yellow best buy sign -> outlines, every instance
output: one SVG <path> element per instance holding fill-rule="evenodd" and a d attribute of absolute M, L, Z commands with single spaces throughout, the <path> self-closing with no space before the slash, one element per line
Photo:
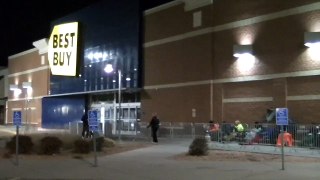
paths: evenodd
<path fill-rule="evenodd" d="M 53 75 L 72 76 L 76 76 L 77 63 L 78 39 L 78 22 L 74 22 L 70 23 L 62 24 L 54 26 L 53 30 L 50 36 L 48 50 L 48 58 L 51 71 Z"/>

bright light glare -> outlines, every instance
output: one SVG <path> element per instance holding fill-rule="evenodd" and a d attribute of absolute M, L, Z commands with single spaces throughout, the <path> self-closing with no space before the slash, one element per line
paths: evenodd
<path fill-rule="evenodd" d="M 240 56 L 237 60 L 237 66 L 239 70 L 239 71 L 244 72 L 249 71 L 254 67 L 255 61 L 255 57 L 253 55 L 249 54 L 244 54 Z"/>
<path fill-rule="evenodd" d="M 87 55 L 88 59 L 93 60 L 94 55 L 93 54 L 92 52 L 91 52 Z"/>
<path fill-rule="evenodd" d="M 319 51 L 320 49 L 320 45 L 319 48 L 314 47 L 308 48 L 307 48 L 306 52 L 311 59 L 317 61 L 319 61 L 320 59 L 320 55 Z"/>
<path fill-rule="evenodd" d="M 31 97 L 32 96 L 33 88 L 29 87 L 31 88 L 27 88 L 27 93 L 28 97 Z"/>
<path fill-rule="evenodd" d="M 22 87 L 28 89 L 28 88 L 32 88 L 31 83 L 32 82 L 23 82 L 22 85 Z"/>
<path fill-rule="evenodd" d="M 246 53 L 248 52 L 244 53 L 235 53 L 233 56 L 238 58 L 243 57 L 248 58 L 249 57 L 250 58 L 254 56 L 250 53 Z"/>
<path fill-rule="evenodd" d="M 104 52 L 103 55 L 103 60 L 110 58 L 109 57 L 108 53 Z"/>
<path fill-rule="evenodd" d="M 94 53 L 94 57 L 97 61 L 98 60 L 103 57 L 103 54 L 101 52 L 98 52 Z"/>
<path fill-rule="evenodd" d="M 105 107 L 101 107 L 100 112 L 101 118 L 100 118 L 102 123 L 104 124 L 105 114 Z"/>
<path fill-rule="evenodd" d="M 104 70 L 106 73 L 110 73 L 114 71 L 113 70 L 112 64 L 107 64 L 104 69 Z"/>
<path fill-rule="evenodd" d="M 114 54 L 112 52 L 108 51 L 103 51 L 89 52 L 89 51 L 86 53 L 86 57 L 92 61 L 98 62 L 101 61 L 109 60 L 113 58 Z"/>
<path fill-rule="evenodd" d="M 67 115 L 69 111 L 69 107 L 67 106 L 62 106 L 61 111 L 63 115 Z"/>
<path fill-rule="evenodd" d="M 19 89 L 18 86 L 19 85 L 14 84 L 10 84 L 10 88 L 9 86 L 10 90 L 15 91 L 13 90 Z"/>
<path fill-rule="evenodd" d="M 310 48 L 315 48 L 320 49 L 320 42 L 315 42 L 317 43 L 305 43 L 305 47 L 306 46 Z"/>
<path fill-rule="evenodd" d="M 15 89 L 14 92 L 14 97 L 18 97 L 21 93 L 22 92 L 21 89 Z"/>
<path fill-rule="evenodd" d="M 128 77 L 127 76 L 126 81 L 130 81 L 131 79 L 132 78 Z"/>

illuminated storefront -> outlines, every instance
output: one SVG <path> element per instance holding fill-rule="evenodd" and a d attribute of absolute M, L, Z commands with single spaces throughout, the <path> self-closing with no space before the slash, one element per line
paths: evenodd
<path fill-rule="evenodd" d="M 129 102 L 133 103 L 140 102 L 139 91 L 141 84 L 140 77 L 141 46 L 140 23 L 141 17 L 140 13 L 139 0 L 124 0 L 120 1 L 115 0 L 111 1 L 103 1 L 52 22 L 52 31 L 49 40 L 45 39 L 33 43 L 37 49 L 32 49 L 27 52 L 9 57 L 9 67 L 11 71 L 9 77 L 9 81 L 12 86 L 9 97 L 9 114 L 14 110 L 22 110 L 25 124 L 32 124 L 40 126 L 44 128 L 66 128 L 71 122 L 79 121 L 86 106 L 89 108 L 94 107 L 100 110 L 111 105 L 116 109 L 118 103 L 117 94 L 113 94 L 120 89 L 122 97 L 120 102 L 131 106 Z M 107 64 L 112 64 L 115 70 L 121 70 L 122 76 L 119 77 L 117 73 L 108 74 L 104 70 Z M 23 82 L 30 82 L 30 89 L 34 91 L 28 96 L 22 86 Z M 123 106 L 121 113 L 123 113 L 122 120 L 129 119 L 124 117 L 128 116 L 127 107 Z M 110 115 L 111 109 L 102 114 Z M 19 65 L 29 63 L 30 65 L 19 67 Z M 9 124 L 12 118 L 9 115 L 8 120 Z M 35 62 L 33 66 L 28 60 Z M 121 89 L 119 87 L 119 80 L 121 80 Z M 135 115 L 134 120 L 138 117 Z"/>
<path fill-rule="evenodd" d="M 265 120 L 266 109 L 287 106 L 290 110 L 290 118 L 297 122 L 309 123 L 318 119 L 320 115 L 317 110 L 320 106 L 320 70 L 320 61 L 315 49 L 304 46 L 314 42 L 319 31 L 320 4 L 316 1 L 303 2 L 299 0 L 293 0 L 288 3 L 275 0 L 261 2 L 232 0 L 227 2 L 223 1 L 200 0 L 196 1 L 185 0 L 172 2 L 144 12 L 142 20 L 137 1 L 113 1 L 108 1 L 114 6 L 105 6 L 98 4 L 52 22 L 52 27 L 67 23 L 78 22 L 78 50 L 79 56 L 75 71 L 63 70 L 58 72 L 68 76 L 53 75 L 50 71 L 47 52 L 40 47 L 25 54 L 9 57 L 9 84 L 13 85 L 9 95 L 8 106 L 9 110 L 25 107 L 26 104 L 33 109 L 32 121 L 46 127 L 60 125 L 79 120 L 85 106 L 99 110 L 101 119 L 115 121 L 119 112 L 118 90 L 120 89 L 123 108 L 121 117 L 129 122 L 138 120 L 149 121 L 152 112 L 158 112 L 161 120 L 168 122 L 207 122 L 211 120 L 232 122 L 237 119 L 250 123 Z M 53 36 L 52 47 L 68 48 L 73 41 L 71 32 L 67 32 Z M 52 65 L 64 65 L 71 58 L 70 49 L 51 53 Z M 30 82 L 33 90 L 32 98 L 26 98 L 27 89 L 22 87 L 23 82 Z M 115 70 L 110 74 L 106 73 L 105 69 L 109 63 Z M 27 62 L 25 66 L 19 66 L 21 61 Z M 124 125 L 130 129 L 131 123 Z M 33 79 L 40 76 L 41 81 Z M 119 87 L 119 76 L 122 80 Z M 115 7 L 122 7 L 117 11 Z M 20 93 L 17 97 L 13 96 Z"/>

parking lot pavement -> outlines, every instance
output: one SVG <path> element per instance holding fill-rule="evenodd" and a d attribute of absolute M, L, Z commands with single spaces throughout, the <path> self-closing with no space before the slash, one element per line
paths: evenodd
<path fill-rule="evenodd" d="M 214 179 L 221 180 L 237 180 L 241 179 L 252 180 L 262 180 L 269 179 L 292 180 L 300 179 L 309 180 L 317 180 L 320 176 L 320 165 L 315 163 L 289 163 L 285 165 L 285 170 L 281 170 L 281 164 L 278 162 L 251 162 L 217 161 L 200 161 L 176 160 L 171 157 L 182 153 L 186 153 L 192 140 L 162 140 L 158 145 L 154 145 L 144 148 L 112 155 L 102 157 L 98 157 L 98 167 L 93 167 L 94 157 L 82 159 L 67 158 L 63 159 L 59 158 L 47 158 L 43 159 L 39 158 L 31 159 L 30 158 L 20 159 L 20 163 L 17 167 L 14 162 L 14 158 L 10 159 L 1 159 L 0 164 L 0 179 L 96 179 L 139 180 L 144 179 L 149 180 L 177 180 L 181 179 L 186 180 L 195 180 L 193 179 L 210 180 Z"/>

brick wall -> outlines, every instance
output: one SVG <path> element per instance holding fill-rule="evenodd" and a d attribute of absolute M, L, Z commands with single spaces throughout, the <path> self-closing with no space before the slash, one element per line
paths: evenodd
<path fill-rule="evenodd" d="M 204 85 L 200 86 L 180 87 L 164 89 L 145 90 L 142 95 L 141 100 L 142 111 L 144 112 L 144 116 L 142 118 L 143 121 L 147 121 L 151 118 L 152 112 L 157 112 L 162 121 L 173 122 L 208 122 L 210 119 L 210 85 Z M 192 116 L 192 109 L 195 109 L 196 113 L 195 117 Z"/>
<path fill-rule="evenodd" d="M 212 5 L 185 12 L 182 4 L 145 16 L 145 42 L 160 40 L 169 40 L 168 42 L 158 45 L 149 46 L 144 48 L 145 71 L 145 87 L 156 86 L 160 89 L 148 89 L 146 93 L 149 98 L 141 101 L 146 111 L 152 111 L 153 108 L 160 109 L 165 117 L 177 121 L 197 121 L 206 122 L 210 118 L 217 121 L 227 120 L 233 122 L 236 118 L 248 123 L 265 120 L 266 108 L 288 107 L 291 119 L 301 122 L 311 122 L 320 118 L 318 111 L 320 84 L 319 75 L 302 77 L 295 77 L 301 75 L 291 74 L 296 72 L 316 70 L 320 69 L 320 57 L 316 51 L 314 55 L 304 44 L 304 33 L 310 31 L 320 31 L 319 21 L 320 17 L 320 10 L 313 11 L 291 15 L 259 22 L 243 26 L 227 26 L 226 23 L 236 23 L 240 20 L 261 16 L 317 2 L 317 0 L 285 0 L 281 1 L 275 0 L 266 1 L 262 0 L 231 0 L 227 1 L 215 1 Z M 251 62 L 241 62 L 233 56 L 233 45 L 252 44 L 255 59 Z M 203 26 L 192 28 L 192 13 L 201 10 L 203 17 Z M 191 119 L 180 114 L 191 114 L 192 102 L 200 112 L 204 111 L 205 116 L 198 119 Z M 209 27 L 223 30 L 214 30 L 208 33 L 186 37 L 194 32 Z M 190 87 L 189 82 L 193 82 L 192 95 L 186 92 Z M 186 101 L 181 95 L 192 97 L 192 101 Z M 188 108 L 184 111 L 179 104 L 186 104 Z M 202 85 L 195 85 L 200 81 L 209 81 Z M 206 93 L 200 90 L 202 86 L 206 86 Z M 313 99 L 305 100 L 310 95 L 314 95 Z M 309 113 L 306 117 L 303 112 Z M 241 78 L 247 78 L 247 80 L 241 80 Z M 257 100 L 252 103 L 251 99 Z M 233 81 L 237 78 L 237 83 Z M 197 103 L 202 101 L 207 103 Z M 300 97 L 297 101 L 296 96 Z"/>

